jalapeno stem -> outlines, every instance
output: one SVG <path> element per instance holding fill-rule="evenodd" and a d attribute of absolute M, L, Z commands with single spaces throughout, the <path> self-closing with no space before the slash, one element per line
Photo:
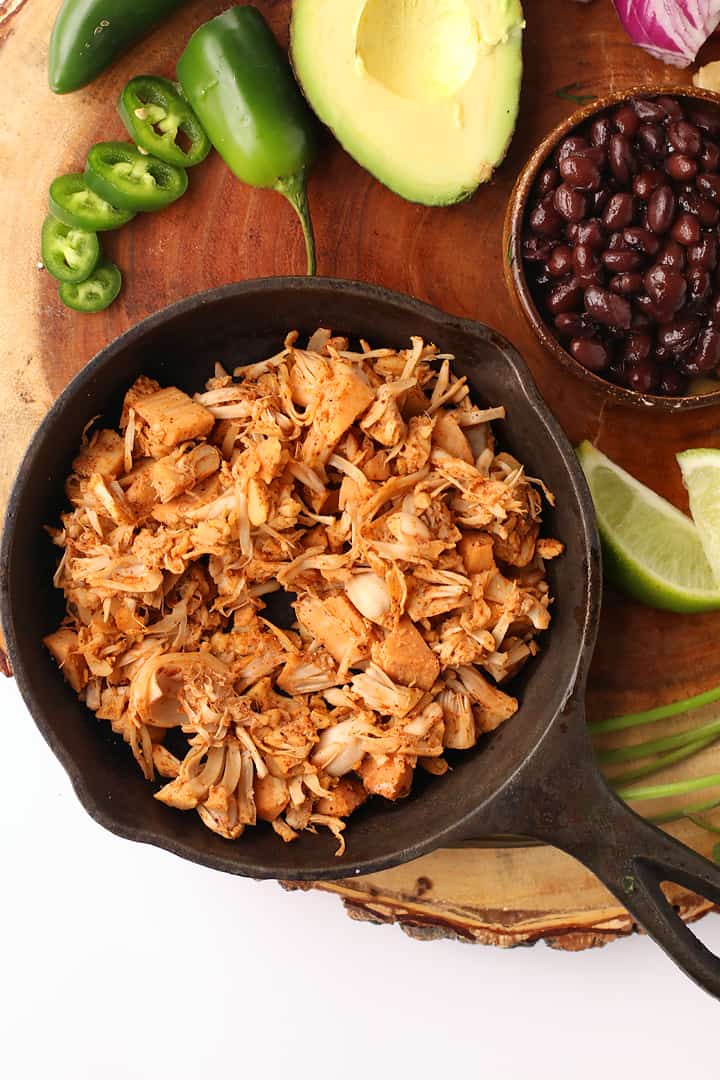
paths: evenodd
<path fill-rule="evenodd" d="M 316 275 L 316 259 L 314 235 L 307 198 L 306 181 L 306 175 L 304 169 L 300 173 L 279 181 L 274 188 L 286 198 L 295 211 L 301 223 L 305 244 L 307 260 L 307 276 Z"/>

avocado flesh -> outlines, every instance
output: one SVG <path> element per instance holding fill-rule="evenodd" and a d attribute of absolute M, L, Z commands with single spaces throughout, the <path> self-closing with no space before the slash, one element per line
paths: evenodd
<path fill-rule="evenodd" d="M 294 69 L 308 101 L 322 121 L 332 129 L 345 150 L 382 182 L 407 200 L 429 205 L 448 205 L 464 199 L 489 178 L 504 157 L 516 123 L 522 72 L 522 10 L 519 0 L 294 0 L 291 28 L 291 55 Z"/>

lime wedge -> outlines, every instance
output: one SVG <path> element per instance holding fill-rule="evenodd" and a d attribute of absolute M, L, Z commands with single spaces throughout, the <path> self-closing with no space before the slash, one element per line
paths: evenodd
<path fill-rule="evenodd" d="M 691 512 L 708 561 L 713 572 L 716 584 L 720 588 L 720 449 L 693 449 L 678 454 L 677 458 L 689 496 Z"/>
<path fill-rule="evenodd" d="M 720 594 L 696 527 L 690 518 L 627 473 L 585 440 L 577 451 L 593 497 L 604 553 L 604 566 L 608 579 L 633 597 L 653 607 L 675 612 L 688 613 L 720 609 Z"/>

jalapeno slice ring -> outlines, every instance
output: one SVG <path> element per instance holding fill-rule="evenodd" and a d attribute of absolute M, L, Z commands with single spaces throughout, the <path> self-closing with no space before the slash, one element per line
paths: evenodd
<path fill-rule="evenodd" d="M 89 188 L 82 173 L 69 173 L 57 177 L 50 186 L 48 200 L 49 209 L 52 215 L 66 225 L 92 232 L 111 230 L 122 226 L 133 219 L 134 213 L 127 210 L 122 210 L 99 196 Z"/>
<path fill-rule="evenodd" d="M 41 253 L 43 264 L 50 274 L 58 280 L 71 283 L 81 283 L 90 276 L 100 260 L 101 250 L 96 233 L 69 226 L 48 214 L 43 224 L 41 238 Z"/>
<path fill-rule="evenodd" d="M 211 144 L 191 106 L 169 80 L 153 76 L 139 76 L 131 79 L 122 92 L 118 102 L 118 111 L 131 137 L 138 145 L 162 161 L 175 166 L 190 167 L 198 164 L 206 158 L 211 149 Z"/>
<path fill-rule="evenodd" d="M 103 142 L 94 145 L 89 151 L 86 164 L 85 179 L 89 188 L 102 198 L 124 210 L 133 211 L 152 211 L 166 207 L 183 195 L 187 188 L 187 174 L 184 169 L 161 161 L 155 156 L 143 154 L 136 146 L 121 142 Z"/>
<path fill-rule="evenodd" d="M 59 297 L 66 306 L 79 312 L 94 313 L 106 309 L 116 298 L 122 286 L 122 278 L 118 267 L 108 260 L 103 260 L 86 280 L 79 283 L 61 282 L 59 286 Z"/>

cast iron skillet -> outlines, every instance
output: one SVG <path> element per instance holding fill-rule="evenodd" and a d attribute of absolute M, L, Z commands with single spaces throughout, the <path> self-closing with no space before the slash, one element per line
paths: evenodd
<path fill-rule="evenodd" d="M 587 672 L 595 640 L 602 591 L 599 548 L 591 501 L 571 447 L 539 395 L 522 360 L 506 340 L 481 325 L 453 318 L 414 300 L 368 285 L 324 279 L 278 278 L 228 286 L 186 299 L 145 320 L 112 343 L 82 370 L 49 411 L 23 460 L 10 501 L 1 551 L 1 610 L 9 653 L 20 690 L 43 735 L 67 771 L 86 810 L 105 827 L 127 838 L 156 845 L 211 868 L 253 877 L 303 880 L 330 879 L 377 871 L 468 838 L 515 835 L 540 839 L 566 850 L 591 868 L 680 966 L 707 990 L 720 998 L 720 961 L 694 937 L 664 898 L 659 883 L 669 879 L 720 903 L 720 869 L 643 821 L 610 793 L 596 768 L 586 730 L 583 703 Z M 373 799 L 348 822 L 346 857 L 334 857 L 335 841 L 326 835 L 303 834 L 297 842 L 284 846 L 266 825 L 251 829 L 233 844 L 208 831 L 194 814 L 176 812 L 157 802 L 128 752 L 81 706 L 40 642 L 62 617 L 62 598 L 50 583 L 57 554 L 42 527 L 57 520 L 64 503 L 63 485 L 85 424 L 97 415 L 114 425 L 125 390 L 141 372 L 192 392 L 202 387 L 218 358 L 230 368 L 272 355 L 290 327 L 307 334 L 320 325 L 382 344 L 406 345 L 410 334 L 421 335 L 457 357 L 455 370 L 467 376 L 475 398 L 508 406 L 500 437 L 535 476 L 541 476 L 557 497 L 557 508 L 546 513 L 547 533 L 565 541 L 567 554 L 548 565 L 555 602 L 552 627 L 544 637 L 542 652 L 514 683 L 522 708 L 473 753 L 459 755 L 443 778 L 418 777 L 411 797 L 393 806 Z"/>

